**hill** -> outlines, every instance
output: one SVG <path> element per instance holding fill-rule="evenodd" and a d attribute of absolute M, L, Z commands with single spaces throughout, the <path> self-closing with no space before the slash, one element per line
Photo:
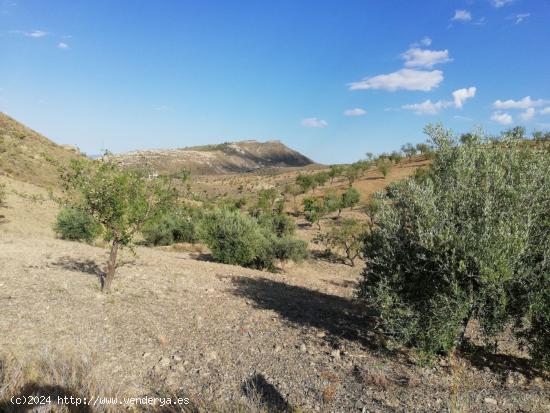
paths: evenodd
<path fill-rule="evenodd" d="M 81 156 L 77 148 L 59 145 L 55 143 L 3 113 L 0 112 L 0 174 L 22 181 L 29 182 L 41 186 L 53 186 L 57 184 L 58 171 L 56 165 L 66 163 L 71 159 Z"/>
<path fill-rule="evenodd" d="M 273 141 L 259 142 L 254 140 L 243 141 L 176 149 L 142 150 L 115 155 L 123 166 L 132 169 L 146 166 L 159 174 L 172 174 L 180 171 L 184 168 L 188 169 L 195 175 L 207 175 L 250 172 L 266 168 L 302 167 L 313 164 L 312 160 L 298 152 L 289 148 L 279 141 Z"/>

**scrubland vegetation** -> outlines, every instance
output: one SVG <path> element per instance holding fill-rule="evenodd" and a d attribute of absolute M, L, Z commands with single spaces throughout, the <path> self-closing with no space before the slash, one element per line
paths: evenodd
<path fill-rule="evenodd" d="M 75 160 L 61 169 L 62 195 L 57 200 L 61 207 L 54 229 L 61 239 L 92 244 L 102 237 L 110 246 L 106 268 L 100 272 L 104 292 L 110 291 L 118 264 L 119 249 L 151 248 L 187 244 L 201 245 L 208 249 L 203 258 L 219 263 L 284 273 L 284 262 L 331 262 L 358 273 L 352 309 L 326 319 L 327 323 L 351 323 L 361 336 L 376 336 L 368 345 L 391 355 L 406 353 L 408 362 L 423 368 L 449 359 L 452 367 L 466 368 L 462 357 L 472 351 L 472 330 L 485 355 L 498 352 L 501 337 L 513 337 L 514 345 L 529 355 L 528 367 L 544 378 L 550 366 L 550 213 L 550 152 L 547 135 L 538 132 L 529 140 L 519 127 L 491 137 L 475 132 L 458 136 L 438 125 L 425 127 L 430 141 L 418 145 L 406 144 L 398 151 L 377 156 L 371 154 L 350 165 L 335 165 L 315 170 L 301 170 L 285 181 L 258 189 L 251 193 L 213 197 L 192 190 L 192 177 L 187 170 L 153 178 L 146 170 L 125 170 L 108 157 L 97 160 Z M 45 373 L 43 369 L 68 371 L 60 361 L 59 367 L 35 367 L 41 380 L 15 374 L 7 360 L 0 371 L 0 406 L 10 394 L 29 392 L 37 394 L 55 384 L 58 376 Z M 88 394 L 93 387 L 76 372 L 61 380 L 70 393 Z M 389 181 L 394 169 L 413 163 L 418 155 L 428 161 L 410 177 L 399 181 Z M 386 375 L 371 369 L 360 373 L 366 382 L 385 389 L 390 386 Z M 387 187 L 382 191 L 366 197 L 359 188 L 366 175 Z M 323 391 L 323 400 L 336 398 L 334 382 Z M 277 307 L 272 296 L 260 304 Z M 341 352 L 331 349 L 331 358 L 339 361 Z M 453 371 L 453 380 L 458 380 L 456 393 L 464 384 Z M 355 325 L 355 318 L 374 320 Z M 336 327 L 311 319 L 329 330 Z M 0 206 L 6 195 L 0 186 Z M 250 411 L 252 407 L 236 407 L 237 411 Z M 454 395 L 448 406 L 459 403 Z M 302 303 L 307 314 L 309 298 Z"/>

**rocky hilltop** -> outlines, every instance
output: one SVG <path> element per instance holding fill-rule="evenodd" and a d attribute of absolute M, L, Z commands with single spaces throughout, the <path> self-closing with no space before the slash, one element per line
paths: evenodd
<path fill-rule="evenodd" d="M 298 152 L 289 148 L 281 142 L 276 140 L 261 142 L 254 140 L 228 142 L 220 144 L 191 147 L 177 149 L 155 150 L 140 150 L 116 155 L 116 159 L 125 167 L 132 169 L 146 167 L 160 174 L 172 174 L 186 168 L 196 175 L 206 175 L 249 172 L 264 168 L 271 168 L 300 167 L 309 165 L 315 162 Z"/>

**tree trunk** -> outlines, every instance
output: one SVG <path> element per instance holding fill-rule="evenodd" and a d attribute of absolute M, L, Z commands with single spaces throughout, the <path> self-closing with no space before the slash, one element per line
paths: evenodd
<path fill-rule="evenodd" d="M 118 241 L 113 241 L 108 261 L 102 286 L 102 292 L 109 293 L 111 289 L 111 285 L 114 278 L 116 267 L 116 263 L 119 245 Z"/>

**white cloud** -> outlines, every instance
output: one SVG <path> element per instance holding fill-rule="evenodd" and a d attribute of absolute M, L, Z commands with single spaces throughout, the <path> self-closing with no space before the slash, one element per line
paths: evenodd
<path fill-rule="evenodd" d="M 460 109 L 463 105 L 466 100 L 474 97 L 476 93 L 476 87 L 470 87 L 468 88 L 464 88 L 456 90 L 452 93 L 454 99 L 454 103 L 455 107 Z"/>
<path fill-rule="evenodd" d="M 540 113 L 545 115 L 546 114 L 550 114 L 550 107 L 546 107 L 546 108 L 540 110 Z"/>
<path fill-rule="evenodd" d="M 446 63 L 452 61 L 452 60 L 449 56 L 448 50 L 441 50 L 439 51 L 423 49 L 413 47 L 408 50 L 400 56 L 405 60 L 405 66 L 410 67 L 423 67 L 430 68 L 437 64 Z"/>
<path fill-rule="evenodd" d="M 532 107 L 536 107 L 544 105 L 548 103 L 549 101 L 541 99 L 534 100 L 529 96 L 524 97 L 524 98 L 517 101 L 510 99 L 505 101 L 497 100 L 492 104 L 495 109 L 526 109 Z"/>
<path fill-rule="evenodd" d="M 28 37 L 38 38 L 45 37 L 48 33 L 44 31 L 38 30 L 34 30 L 36 31 L 29 32 L 25 32 L 24 35 Z"/>
<path fill-rule="evenodd" d="M 60 49 L 69 49 L 69 45 L 63 42 L 59 42 L 61 43 L 58 43 L 57 47 Z"/>
<path fill-rule="evenodd" d="M 355 108 L 353 109 L 349 109 L 344 111 L 344 115 L 347 116 L 353 117 L 356 116 L 361 116 L 366 114 L 367 112 L 363 109 L 359 108 Z"/>
<path fill-rule="evenodd" d="M 464 22 L 473 20 L 470 12 L 466 10 L 455 10 L 455 14 L 451 20 L 454 21 L 462 21 Z"/>
<path fill-rule="evenodd" d="M 421 103 L 403 105 L 402 108 L 404 109 L 411 110 L 415 113 L 421 115 L 434 115 L 438 113 L 442 109 L 452 106 L 453 103 L 450 101 L 445 101 L 439 100 L 441 101 L 433 102 L 429 99 Z"/>
<path fill-rule="evenodd" d="M 410 69 L 402 69 L 392 73 L 380 75 L 364 79 L 360 81 L 349 84 L 349 90 L 355 90 L 378 89 L 390 91 L 394 91 L 402 89 L 407 90 L 429 91 L 438 86 L 444 79 L 442 71 L 438 70 L 429 71 Z"/>
<path fill-rule="evenodd" d="M 513 119 L 511 115 L 500 111 L 497 111 L 492 114 L 491 119 L 493 121 L 503 125 L 507 125 L 512 123 Z"/>
<path fill-rule="evenodd" d="M 324 120 L 313 117 L 314 118 L 306 118 L 301 121 L 301 125 L 305 127 L 314 128 L 324 128 L 328 126 L 328 123 Z"/>
<path fill-rule="evenodd" d="M 528 121 L 532 119 L 534 117 L 535 113 L 535 109 L 531 107 L 532 108 L 529 108 L 524 112 L 520 114 L 520 116 L 524 121 Z"/>
<path fill-rule="evenodd" d="M 496 8 L 500 8 L 504 6 L 513 2 L 515 0 L 491 0 L 492 5 Z"/>
<path fill-rule="evenodd" d="M 421 45 L 426 46 L 430 46 L 432 42 L 432 40 L 431 38 L 426 36 L 420 42 Z"/>
<path fill-rule="evenodd" d="M 523 14 L 518 14 L 510 18 L 515 19 L 515 23 L 513 24 L 519 24 L 525 20 L 526 18 L 530 17 L 530 13 L 521 13 Z"/>
<path fill-rule="evenodd" d="M 424 115 L 434 115 L 438 113 L 443 109 L 453 107 L 460 109 L 464 104 L 466 100 L 474 97 L 476 93 L 476 87 L 470 87 L 456 90 L 452 93 L 454 101 L 444 100 L 440 100 L 436 102 L 432 102 L 431 100 L 427 100 L 421 103 L 403 105 L 402 109 L 412 110 L 414 113 Z"/>

